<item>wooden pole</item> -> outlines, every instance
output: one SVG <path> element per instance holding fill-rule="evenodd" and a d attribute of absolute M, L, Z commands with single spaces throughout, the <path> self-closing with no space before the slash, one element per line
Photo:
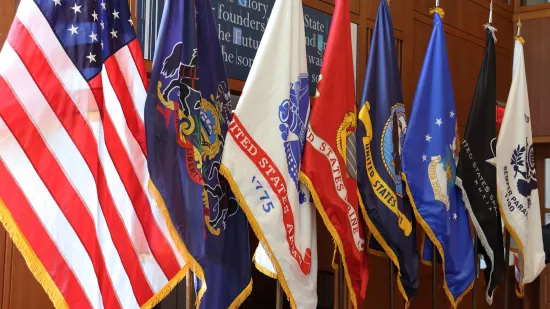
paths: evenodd
<path fill-rule="evenodd" d="M 194 307 L 195 300 L 194 281 L 194 275 L 192 271 L 188 270 L 186 277 L 186 305 L 186 309 L 193 309 Z"/>
<path fill-rule="evenodd" d="M 478 234 L 474 233 L 474 240 L 475 238 L 474 245 L 474 256 L 475 274 L 474 279 L 472 305 L 472 309 L 476 309 L 477 305 L 477 291 L 476 293 L 477 285 L 477 280 L 479 276 L 479 263 L 478 242 L 477 235 Z"/>
<path fill-rule="evenodd" d="M 276 309 L 282 309 L 283 307 L 283 295 L 282 288 L 279 282 L 277 280 L 276 297 Z"/>
<path fill-rule="evenodd" d="M 508 268 L 509 263 L 509 259 L 510 253 L 509 249 L 510 247 L 510 235 L 508 231 L 506 229 L 505 236 L 505 279 L 504 277 L 505 283 L 504 306 L 504 309 L 509 309 L 509 285 L 508 274 L 509 266 Z"/>
<path fill-rule="evenodd" d="M 436 309 L 436 277 L 437 257 L 437 252 L 435 244 L 432 244 L 433 249 L 432 250 L 432 309 Z"/>
<path fill-rule="evenodd" d="M 340 256 L 340 261 L 338 265 L 338 291 L 339 309 L 345 309 L 345 304 L 344 289 L 345 291 L 344 284 L 344 269 L 342 261 L 342 259 Z"/>
<path fill-rule="evenodd" d="M 394 266 L 392 260 L 388 258 L 389 264 L 389 269 L 390 289 L 390 309 L 395 309 L 394 298 L 395 292 L 394 281 L 395 273 Z"/>

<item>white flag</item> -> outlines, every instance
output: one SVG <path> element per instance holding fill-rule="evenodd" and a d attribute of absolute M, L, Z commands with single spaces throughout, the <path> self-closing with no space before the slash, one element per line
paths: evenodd
<path fill-rule="evenodd" d="M 263 248 L 256 251 L 255 263 L 262 272 L 273 275 L 274 271 L 289 299 L 292 308 L 316 308 L 317 253 L 315 215 L 315 210 L 306 187 L 299 184 L 299 173 L 309 113 L 309 94 L 304 23 L 301 0 L 276 0 L 269 21 L 229 128 L 223 155 L 221 171 L 228 180 Z"/>
<path fill-rule="evenodd" d="M 502 217 L 511 236 L 511 247 L 519 251 L 520 288 L 536 279 L 545 266 L 545 256 L 542 238 L 539 198 L 535 168 L 535 158 L 530 116 L 523 50 L 522 39 L 517 37 L 515 44 L 513 67 L 513 79 L 496 148 L 497 158 L 497 185 Z"/>

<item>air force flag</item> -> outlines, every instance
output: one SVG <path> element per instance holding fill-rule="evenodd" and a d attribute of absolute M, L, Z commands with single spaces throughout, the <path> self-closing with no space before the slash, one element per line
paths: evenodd
<path fill-rule="evenodd" d="M 472 287 L 475 271 L 472 239 L 469 228 L 468 214 L 463 202 L 460 190 L 455 184 L 458 152 L 456 113 L 442 20 L 439 14 L 443 10 L 436 8 L 434 19 L 434 27 L 419 80 L 403 148 L 403 170 L 408 186 L 408 193 L 417 219 L 431 240 L 431 244 L 435 244 L 442 259 L 445 276 L 444 289 L 455 309 L 463 295 Z"/>

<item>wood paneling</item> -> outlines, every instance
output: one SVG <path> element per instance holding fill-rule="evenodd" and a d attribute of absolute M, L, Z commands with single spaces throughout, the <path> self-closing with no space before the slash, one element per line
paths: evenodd
<path fill-rule="evenodd" d="M 531 115 L 533 132 L 533 136 L 539 137 L 546 136 L 550 136 L 550 121 L 548 121 L 550 113 L 550 106 L 547 101 L 550 97 L 550 87 L 548 87 L 550 79 L 550 39 L 550 17 L 522 21 L 522 25 L 521 33 L 526 42 L 524 46 L 526 73 L 527 77 Z"/>
<path fill-rule="evenodd" d="M 12 22 L 15 15 L 16 2 L 13 0 L 2 0 L 0 3 L 0 49 L 3 45 L 3 44 L 7 37 L 8 32 Z"/>

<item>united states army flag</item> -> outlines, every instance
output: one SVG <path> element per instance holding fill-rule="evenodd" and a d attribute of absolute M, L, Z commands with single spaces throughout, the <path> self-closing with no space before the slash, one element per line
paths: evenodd
<path fill-rule="evenodd" d="M 272 265 L 266 265 L 265 260 L 255 260 L 260 269 L 274 269 L 277 277 L 288 297 L 292 308 L 316 308 L 317 300 L 316 290 L 317 260 L 315 210 L 306 187 L 300 185 L 299 174 L 310 108 L 303 13 L 301 0 L 277 0 L 275 4 L 241 97 L 229 127 L 222 162 L 221 172 L 228 179 L 233 191 L 267 254 Z"/>
<path fill-rule="evenodd" d="M 530 115 L 523 50 L 523 38 L 517 37 L 515 44 L 513 67 L 513 77 L 510 91 L 496 149 L 497 157 L 497 184 L 500 209 L 505 225 L 511 236 L 511 248 L 517 249 L 519 253 L 519 268 L 520 272 L 519 289 L 523 292 L 523 286 L 537 278 L 545 266 L 545 256 L 542 239 L 539 199 L 535 166 L 535 158 Z"/>

